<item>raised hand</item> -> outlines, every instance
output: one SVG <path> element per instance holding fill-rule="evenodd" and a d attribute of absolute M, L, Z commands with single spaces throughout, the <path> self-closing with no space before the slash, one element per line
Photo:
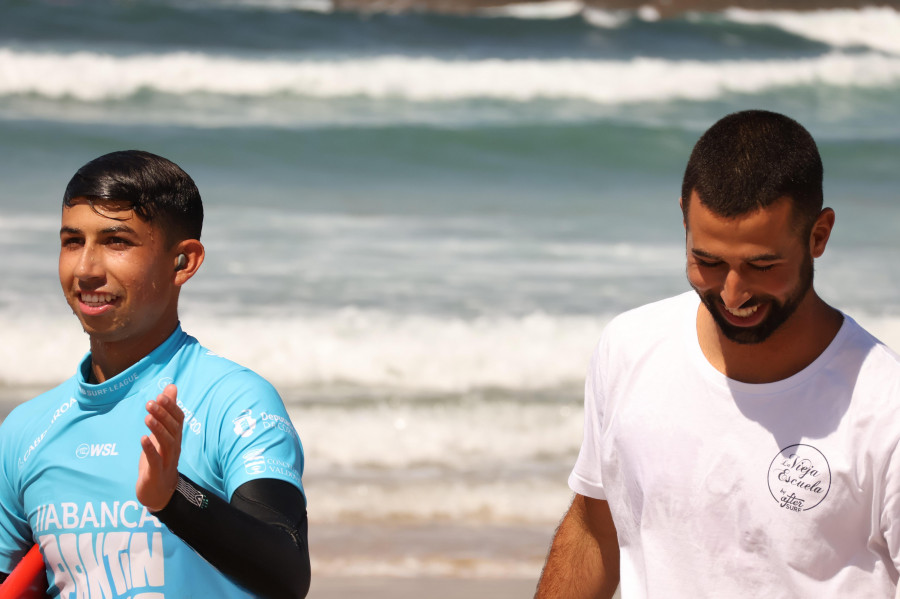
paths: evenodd
<path fill-rule="evenodd" d="M 178 464 L 181 448 L 184 414 L 177 404 L 177 387 L 170 383 L 155 400 L 147 402 L 145 422 L 151 433 L 141 438 L 142 451 L 139 464 L 139 470 L 136 488 L 137 499 L 151 511 L 158 511 L 166 506 L 175 491 L 178 480 Z"/>

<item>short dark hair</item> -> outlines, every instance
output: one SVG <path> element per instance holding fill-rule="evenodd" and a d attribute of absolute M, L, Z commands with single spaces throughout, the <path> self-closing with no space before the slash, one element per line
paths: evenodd
<path fill-rule="evenodd" d="M 702 204 L 718 216 L 732 218 L 769 206 L 786 196 L 792 199 L 796 222 L 806 234 L 823 208 L 823 168 L 818 149 L 810 133 L 793 119 L 777 113 L 759 110 L 748 110 L 727 115 L 707 130 L 695 145 L 685 171 L 682 186 L 682 207 L 686 223 L 691 193 L 696 192 Z"/>
<path fill-rule="evenodd" d="M 199 191 L 190 176 L 176 164 L 160 156 L 140 150 L 127 150 L 109 153 L 92 160 L 80 168 L 68 183 L 63 198 L 63 206 L 70 207 L 76 198 L 84 198 L 92 203 L 99 200 L 121 201 L 129 204 L 135 215 L 148 222 L 156 222 L 163 232 L 169 245 L 185 239 L 200 239 L 203 217 L 203 208 Z"/>

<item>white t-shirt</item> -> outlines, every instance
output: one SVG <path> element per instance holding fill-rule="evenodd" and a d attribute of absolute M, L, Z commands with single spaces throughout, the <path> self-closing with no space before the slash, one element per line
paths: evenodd
<path fill-rule="evenodd" d="M 579 494 L 608 501 L 620 541 L 622 598 L 696 599 L 701 598 L 893 598 L 900 564 L 900 359 L 847 316 L 833 342 L 811 365 L 788 379 L 768 384 L 746 384 L 729 379 L 712 367 L 701 352 L 695 328 L 699 298 L 691 292 L 622 314 L 608 325 L 596 350 L 586 382 L 584 441 L 568 485 Z"/>

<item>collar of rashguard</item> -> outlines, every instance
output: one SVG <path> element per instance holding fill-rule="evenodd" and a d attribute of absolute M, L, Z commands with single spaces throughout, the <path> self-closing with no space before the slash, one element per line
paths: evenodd
<path fill-rule="evenodd" d="M 77 390 L 76 398 L 79 404 L 90 406 L 103 406 L 113 404 L 138 391 L 152 383 L 187 337 L 179 324 L 174 332 L 160 345 L 139 361 L 124 371 L 100 384 L 91 384 L 86 381 L 90 371 L 91 357 L 90 352 L 84 357 L 76 374 Z"/>

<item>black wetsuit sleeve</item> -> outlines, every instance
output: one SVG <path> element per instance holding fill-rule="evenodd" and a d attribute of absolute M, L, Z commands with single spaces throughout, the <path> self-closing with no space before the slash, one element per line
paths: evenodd
<path fill-rule="evenodd" d="M 9 575 L 10 574 L 6 573 L 0 572 L 0 584 L 2 584 L 6 579 Z"/>
<path fill-rule="evenodd" d="M 252 593 L 268 599 L 301 599 L 307 596 L 310 582 L 310 565 L 307 538 L 308 526 L 305 499 L 299 489 L 287 482 L 275 479 L 257 479 L 241 485 L 234 493 L 229 503 L 180 474 L 178 487 L 166 507 L 153 514 L 167 527 L 221 572 Z"/>

